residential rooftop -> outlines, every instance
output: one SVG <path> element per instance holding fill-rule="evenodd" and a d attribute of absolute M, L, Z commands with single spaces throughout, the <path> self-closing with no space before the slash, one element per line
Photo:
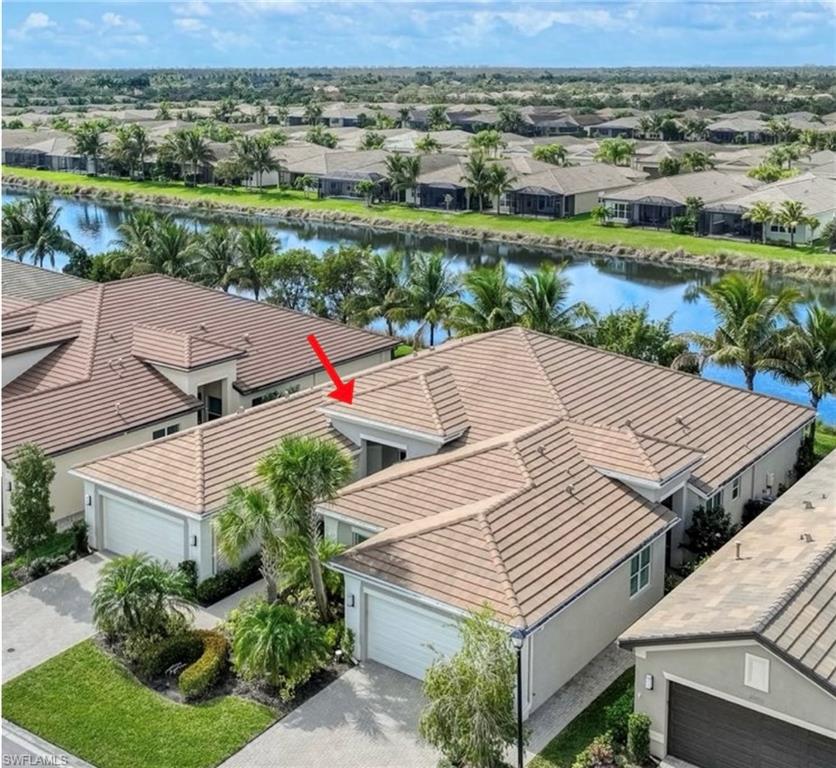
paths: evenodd
<path fill-rule="evenodd" d="M 27 302 L 40 302 L 88 288 L 95 284 L 87 280 L 60 272 L 30 265 L 3 257 L 0 268 L 0 287 L 3 299 L 2 310 L 5 314 L 21 307 L 20 303 L 15 304 L 11 299 Z"/>

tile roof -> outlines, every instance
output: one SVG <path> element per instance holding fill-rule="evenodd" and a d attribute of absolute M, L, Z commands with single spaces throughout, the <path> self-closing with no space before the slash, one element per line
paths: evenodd
<path fill-rule="evenodd" d="M 811 172 L 772 183 L 745 194 L 723 199 L 715 204 L 722 206 L 732 205 L 747 210 L 757 202 L 767 202 L 777 207 L 785 201 L 795 201 L 803 203 L 808 214 L 813 215 L 833 211 L 836 207 L 836 180 L 817 175 Z M 710 204 L 706 209 L 711 210 Z"/>
<path fill-rule="evenodd" d="M 27 317 L 28 328 L 3 337 L 4 353 L 9 343 L 16 348 L 52 328 L 72 323 L 81 324 L 77 335 L 3 388 L 3 456 L 23 441 L 34 441 L 51 454 L 195 409 L 197 402 L 161 375 L 146 359 L 181 367 L 200 365 L 237 355 L 235 387 L 245 394 L 321 370 L 306 340 L 308 334 L 315 333 L 336 364 L 394 347 L 397 341 L 381 335 L 159 275 L 150 275 L 101 284 L 36 305 L 34 322 L 29 323 L 32 307 L 3 316 L 4 326 Z"/>
<path fill-rule="evenodd" d="M 659 178 L 632 186 L 606 196 L 614 200 L 641 202 L 646 199 L 668 201 L 675 204 L 684 205 L 687 197 L 700 197 L 706 203 L 749 193 L 757 183 L 753 179 L 746 183 L 725 173 L 714 170 L 703 171 Z"/>
<path fill-rule="evenodd" d="M 622 635 L 620 642 L 629 646 L 706 639 L 754 637 L 832 691 L 836 692 L 836 509 L 836 453 L 832 454 L 791 488 Z"/>
<path fill-rule="evenodd" d="M 0 285 L 3 297 L 3 313 L 11 311 L 11 300 L 19 300 L 33 302 L 40 302 L 88 288 L 95 284 L 87 280 L 52 270 L 45 269 L 9 259 L 3 258 L 0 267 Z"/>

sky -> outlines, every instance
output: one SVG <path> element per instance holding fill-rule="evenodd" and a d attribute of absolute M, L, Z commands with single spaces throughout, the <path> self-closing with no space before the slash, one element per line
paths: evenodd
<path fill-rule="evenodd" d="M 521 66 L 525 67 L 716 66 L 836 64 L 836 0 L 653 0 L 531 0 L 525 3 L 484 0 L 456 2 L 373 0 L 277 0 L 160 2 L 153 0 L 141 2 L 41 2 L 37 0 L 2 0 L 3 67 L 15 68 L 317 67 L 338 66 Z"/>

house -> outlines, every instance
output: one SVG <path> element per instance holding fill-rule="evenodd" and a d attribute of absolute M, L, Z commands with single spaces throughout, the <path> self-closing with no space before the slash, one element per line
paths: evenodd
<path fill-rule="evenodd" d="M 8 468 L 18 445 L 33 441 L 55 460 L 56 476 L 51 490 L 56 520 L 63 525 L 83 509 L 82 482 L 66 473 L 77 464 L 226 415 L 287 390 L 310 387 L 326 378 L 305 337 L 314 332 L 344 374 L 389 360 L 395 339 L 160 275 L 150 275 L 100 284 L 34 304 L 4 298 L 2 346 L 3 368 L 3 428 L 2 443 L 4 494 L 9 491 Z"/>
<path fill-rule="evenodd" d="M 738 195 L 746 194 L 760 183 L 755 180 L 712 170 L 658 178 L 613 192 L 601 195 L 601 203 L 609 209 L 611 219 L 615 222 L 633 225 L 663 228 L 669 227 L 673 217 L 685 214 L 687 198 L 699 198 L 706 204 Z"/>
<path fill-rule="evenodd" d="M 129 532 L 118 542 L 122 552 L 144 549 L 171 562 L 195 559 L 202 579 L 224 566 L 215 548 L 213 520 L 234 483 L 253 483 L 253 464 L 285 434 L 328 436 L 353 454 L 358 479 L 319 507 L 324 534 L 350 547 L 329 565 L 345 575 L 345 621 L 355 636 L 355 653 L 420 678 L 433 657 L 432 648 L 448 653 L 458 647 L 457 618 L 487 602 L 505 627 L 523 631 L 524 713 L 531 713 L 662 597 L 665 566 L 677 550 L 692 509 L 700 503 L 723 503 L 736 520 L 744 500 L 767 493 L 769 483 L 790 482 L 798 444 L 815 415 L 810 409 L 523 329 L 514 328 L 457 340 L 358 374 L 351 406 L 330 399 L 327 387 L 315 388 L 73 469 L 85 481 L 86 517 L 94 547 L 111 548 L 112 519 L 133 521 Z"/>
<path fill-rule="evenodd" d="M 777 181 L 744 194 L 706 205 L 700 215 L 700 230 L 703 234 L 716 235 L 727 235 L 765 241 L 789 242 L 791 234 L 781 224 L 775 221 L 764 224 L 749 221 L 744 216 L 757 202 L 770 204 L 776 212 L 785 201 L 802 202 L 806 215 L 815 217 L 820 223 L 814 231 L 808 224 L 799 225 L 792 234 L 795 243 L 810 243 L 824 226 L 836 216 L 836 180 L 806 172 L 798 176 Z"/>
<path fill-rule="evenodd" d="M 2 162 L 11 166 L 36 168 L 54 171 L 90 172 L 94 171 L 92 158 L 86 158 L 77 154 L 73 147 L 74 138 L 64 133 L 50 130 L 38 131 L 23 129 L 4 129 L 3 133 Z"/>
<path fill-rule="evenodd" d="M 704 768 L 725 768 L 732 765 L 819 768 L 836 765 L 836 498 L 836 454 L 831 454 L 633 625 L 620 637 L 620 646 L 634 651 L 636 662 L 636 709 L 651 717 L 651 750 L 654 757 L 680 760 Z"/>
<path fill-rule="evenodd" d="M 15 306 L 13 299 L 21 301 L 26 305 L 40 302 L 86 289 L 94 285 L 91 281 L 67 274 L 4 258 L 0 272 L 0 287 L 2 291 L 2 310 L 4 315 Z"/>
<path fill-rule="evenodd" d="M 639 116 L 631 116 L 619 117 L 608 121 L 596 124 L 591 130 L 592 135 L 603 138 L 633 138 L 642 132 L 640 125 L 642 118 Z"/>
<path fill-rule="evenodd" d="M 766 140 L 769 135 L 766 121 L 759 117 L 751 116 L 736 116 L 728 115 L 709 124 L 706 129 L 706 135 L 710 141 L 720 143 L 757 143 Z"/>

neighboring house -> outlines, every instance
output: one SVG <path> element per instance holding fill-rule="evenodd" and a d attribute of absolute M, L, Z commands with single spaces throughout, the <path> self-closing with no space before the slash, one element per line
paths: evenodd
<path fill-rule="evenodd" d="M 67 134 L 55 131 L 3 130 L 2 163 L 11 166 L 35 168 L 56 171 L 92 172 L 94 170 L 92 158 L 87 158 L 77 155 L 73 148 L 73 138 Z"/>
<path fill-rule="evenodd" d="M 736 176 L 713 170 L 663 177 L 601 196 L 601 203 L 609 209 L 611 219 L 616 222 L 633 225 L 662 228 L 668 228 L 673 217 L 683 215 L 686 211 L 686 200 L 691 197 L 700 199 L 706 204 L 736 196 L 746 194 L 761 183 L 751 179 Z"/>
<path fill-rule="evenodd" d="M 56 475 L 52 490 L 55 518 L 63 524 L 83 509 L 82 482 L 66 473 L 74 465 L 229 414 L 287 390 L 312 387 L 326 378 L 305 337 L 314 332 L 345 375 L 389 359 L 395 339 L 156 274 L 100 284 L 37 304 L 25 305 L 20 300 L 4 301 L 2 346 L 3 366 L 3 463 L 4 495 L 9 491 L 8 468 L 18 445 L 34 441 L 56 462 Z"/>
<path fill-rule="evenodd" d="M 92 287 L 95 283 L 75 276 L 27 264 L 8 258 L 3 258 L 0 269 L 0 287 L 2 291 L 2 309 L 4 314 L 10 311 L 9 299 L 13 298 L 33 303 L 44 301 Z"/>
<path fill-rule="evenodd" d="M 769 483 L 791 482 L 797 447 L 814 414 L 810 409 L 534 332 L 513 328 L 458 340 L 359 374 L 351 407 L 331 400 L 325 386 L 77 467 L 73 473 L 85 481 L 86 514 L 93 546 L 107 548 L 112 521 L 131 520 L 117 551 L 146 550 L 171 562 L 195 559 L 202 579 L 224 566 L 216 550 L 212 517 L 222 508 L 232 485 L 254 483 L 253 464 L 284 435 L 306 434 L 332 438 L 354 455 L 359 479 L 319 508 L 324 534 L 351 547 L 329 565 L 345 575 L 345 624 L 355 632 L 357 658 L 374 659 L 420 679 L 434 651 L 451 652 L 458 646 L 457 618 L 487 602 L 505 626 L 525 633 L 523 699 L 526 714 L 532 712 L 662 597 L 666 561 L 673 559 L 692 509 L 700 503 L 724 503 L 737 521 L 744 500 L 764 494 Z"/>
<path fill-rule="evenodd" d="M 832 768 L 836 763 L 836 452 L 813 469 L 621 636 L 619 643 L 636 654 L 636 710 L 651 716 L 651 751 L 658 758 L 675 758 L 702 768 L 726 768 L 730 766 L 780 766 L 784 768 Z"/>
<path fill-rule="evenodd" d="M 720 143 L 760 143 L 769 137 L 766 121 L 754 116 L 743 116 L 725 116 L 709 124 L 706 129 L 706 134 L 709 141 Z"/>
<path fill-rule="evenodd" d="M 633 138 L 641 133 L 640 125 L 641 117 L 637 116 L 627 116 L 621 117 L 594 125 L 591 129 L 592 135 L 602 138 Z"/>
<path fill-rule="evenodd" d="M 777 212 L 783 202 L 791 201 L 803 203 L 806 215 L 815 217 L 820 223 L 814 230 L 807 224 L 799 225 L 792 234 L 795 243 L 803 244 L 811 242 L 836 215 L 836 180 L 811 173 L 801 175 L 769 184 L 751 192 L 706 205 L 700 215 L 700 233 L 712 235 L 728 235 L 759 240 L 790 242 L 791 233 L 777 221 L 764 224 L 751 222 L 744 217 L 745 213 L 758 202 L 767 202 Z"/>

